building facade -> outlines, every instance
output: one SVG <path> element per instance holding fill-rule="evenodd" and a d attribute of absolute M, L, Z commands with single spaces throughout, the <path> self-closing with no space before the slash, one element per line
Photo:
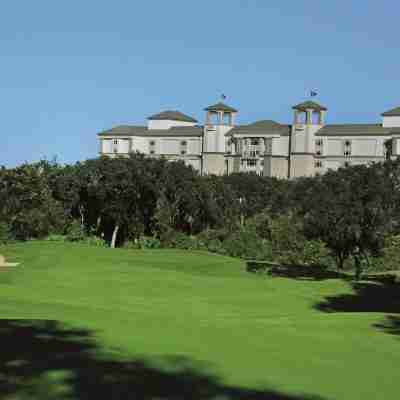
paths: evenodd
<path fill-rule="evenodd" d="M 282 178 L 291 178 L 321 174 L 328 170 L 350 165 L 363 164 L 380 161 L 400 155 L 400 107 L 384 112 L 381 123 L 371 124 L 325 124 L 327 108 L 313 101 L 306 101 L 293 107 L 293 123 L 283 124 L 270 120 L 263 120 L 245 125 L 237 125 L 235 122 L 238 111 L 232 107 L 220 102 L 206 108 L 206 117 L 204 125 L 199 125 L 197 120 L 178 111 L 165 111 L 149 117 L 147 126 L 118 126 L 98 134 L 101 155 L 113 157 L 126 155 L 132 152 L 140 152 L 152 157 L 164 157 L 170 160 L 181 160 L 203 174 L 214 174 L 219 175 L 237 172 L 254 172 L 261 175 Z"/>

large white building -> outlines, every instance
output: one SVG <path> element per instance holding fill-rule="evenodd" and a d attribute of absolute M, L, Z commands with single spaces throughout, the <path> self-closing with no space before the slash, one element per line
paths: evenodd
<path fill-rule="evenodd" d="M 262 120 L 246 125 L 235 125 L 237 110 L 221 102 L 206 108 L 206 119 L 204 125 L 199 125 L 195 119 L 177 111 L 166 111 L 149 117 L 147 126 L 118 126 L 98 134 L 101 154 L 112 157 L 125 155 L 136 151 L 146 154 L 150 157 L 163 157 L 173 160 L 182 160 L 203 174 L 228 174 L 234 172 L 255 172 L 262 175 L 283 178 L 310 176 L 343 166 L 376 162 L 400 155 L 400 107 L 382 113 L 382 122 L 374 124 L 324 124 L 327 108 L 313 101 L 306 101 L 293 107 L 294 118 L 292 124 L 283 124 L 270 120 Z"/>

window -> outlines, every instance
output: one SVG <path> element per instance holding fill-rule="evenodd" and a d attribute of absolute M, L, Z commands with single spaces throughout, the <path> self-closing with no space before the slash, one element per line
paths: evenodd
<path fill-rule="evenodd" d="M 346 150 L 345 152 L 344 150 L 344 156 L 350 156 L 351 155 L 351 151 Z"/>
<path fill-rule="evenodd" d="M 345 142 L 345 146 L 347 147 L 351 146 L 351 141 L 350 140 L 346 140 Z"/>
<path fill-rule="evenodd" d="M 118 145 L 118 140 L 116 139 L 114 139 L 113 142 L 114 145 Z"/>
<path fill-rule="evenodd" d="M 155 154 L 156 146 L 155 148 L 156 144 L 155 140 L 150 140 L 149 143 L 149 153 L 151 154 Z"/>
<path fill-rule="evenodd" d="M 384 152 L 385 160 L 390 160 L 393 155 L 393 140 L 391 139 L 389 139 L 384 142 Z"/>
<path fill-rule="evenodd" d="M 350 166 L 350 162 L 346 161 L 345 163 L 344 161 L 344 167 L 349 167 Z"/>
<path fill-rule="evenodd" d="M 185 150 L 181 150 L 181 154 L 184 155 L 186 154 L 186 151 Z"/>
<path fill-rule="evenodd" d="M 248 159 L 247 162 L 247 167 L 255 167 L 257 164 L 257 160 L 253 159 Z"/>
<path fill-rule="evenodd" d="M 183 140 L 183 142 L 182 140 L 180 144 L 182 145 L 180 146 L 186 146 L 187 145 L 187 141 Z"/>
<path fill-rule="evenodd" d="M 259 145 L 259 139 L 257 138 L 252 138 L 251 141 L 251 145 L 257 145 L 255 146 Z"/>
<path fill-rule="evenodd" d="M 315 164 L 315 168 L 322 168 L 322 161 L 316 160 L 314 166 Z"/>
<path fill-rule="evenodd" d="M 318 154 L 318 156 L 322 155 L 323 149 L 323 140 L 321 139 L 317 139 L 315 142 L 315 151 L 317 156 Z"/>

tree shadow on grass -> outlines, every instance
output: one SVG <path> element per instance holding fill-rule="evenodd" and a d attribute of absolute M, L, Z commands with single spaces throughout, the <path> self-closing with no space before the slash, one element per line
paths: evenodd
<path fill-rule="evenodd" d="M 341 294 L 339 295 L 326 297 L 324 301 L 316 304 L 315 308 L 321 311 L 328 312 L 371 312 L 394 313 L 400 313 L 400 284 L 395 284 L 387 285 L 371 282 L 351 283 L 354 293 L 350 294 Z"/>
<path fill-rule="evenodd" d="M 108 356 L 95 344 L 90 331 L 65 328 L 56 321 L 48 321 L 0 320 L 0 398 L 5 399 L 50 399 L 65 400 L 69 399 L 102 400 L 130 399 L 153 400 L 182 399 L 223 400 L 235 399 L 276 400 L 304 400 L 321 399 L 314 396 L 293 396 L 269 390 L 249 390 L 226 385 L 217 377 L 203 371 L 186 358 L 173 358 L 165 359 L 162 367 L 148 361 L 139 359 L 128 361 Z"/>
<path fill-rule="evenodd" d="M 388 315 L 390 316 L 386 316 L 386 318 L 384 322 L 377 324 L 373 325 L 376 327 L 380 329 L 381 329 L 387 333 L 395 335 L 400 335 L 400 317 L 398 316 Z"/>
<path fill-rule="evenodd" d="M 350 284 L 355 292 L 351 294 L 344 294 L 326 297 L 325 300 L 315 305 L 315 309 L 325 312 L 372 312 L 392 314 L 400 314 L 400 284 L 385 284 L 373 282 L 360 282 Z M 385 321 L 374 326 L 388 333 L 400 335 L 400 316 L 387 316 Z"/>

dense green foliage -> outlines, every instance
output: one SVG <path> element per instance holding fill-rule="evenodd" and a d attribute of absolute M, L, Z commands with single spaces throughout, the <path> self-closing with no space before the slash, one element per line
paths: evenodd
<path fill-rule="evenodd" d="M 192 250 L 206 250 L 237 257 L 272 260 L 286 264 L 314 265 L 319 264 L 332 265 L 332 259 L 340 269 L 353 266 L 359 279 L 364 268 L 384 270 L 385 250 L 392 260 L 398 258 L 399 243 L 390 239 L 400 234 L 400 162 L 396 161 L 344 168 L 313 178 L 305 178 L 289 181 L 263 177 L 253 174 L 234 174 L 227 176 L 201 176 L 181 162 L 170 162 L 164 159 L 151 159 L 139 154 L 133 154 L 126 158 L 99 158 L 68 166 L 45 162 L 24 165 L 12 169 L 0 168 L 0 241 L 37 239 L 63 234 L 68 241 L 85 241 L 92 244 L 141 248 L 169 247 Z M 387 263 L 393 269 L 398 269 L 398 263 Z"/>
<path fill-rule="evenodd" d="M 141 399 L 266 399 L 305 400 L 314 395 L 325 400 L 360 399 L 369 400 L 398 398 L 399 337 L 387 333 L 374 325 L 384 323 L 384 312 L 394 312 L 394 308 L 384 309 L 379 294 L 374 292 L 372 306 L 357 312 L 324 313 L 315 308 L 317 303 L 325 302 L 328 297 L 341 296 L 345 299 L 354 297 L 353 290 L 344 281 L 334 280 L 315 282 L 284 279 L 261 279 L 245 272 L 241 260 L 207 253 L 165 249 L 148 251 L 96 248 L 79 244 L 36 241 L 3 247 L 2 251 L 10 261 L 21 261 L 21 266 L 0 274 L 0 314 L 2 318 L 45 320 L 48 331 L 36 333 L 25 320 L 26 330 L 11 330 L 4 320 L 0 320 L 0 340 L 2 344 L 0 367 L 3 373 L 7 367 L 8 374 L 0 374 L 0 390 L 5 390 L 4 382 L 8 380 L 11 389 L 17 391 L 8 396 L 0 395 L 1 399 L 125 399 L 136 396 Z M 207 374 L 218 375 L 220 385 L 231 385 L 245 389 L 275 390 L 283 395 L 237 395 L 228 391 L 214 395 L 194 395 L 192 391 L 208 388 L 205 379 L 194 384 L 191 377 L 189 365 Z M 161 364 L 173 370 L 183 362 L 184 373 L 180 378 L 160 380 L 155 372 L 143 375 L 135 366 L 121 372 L 120 363 L 144 359 L 155 368 L 166 359 L 170 362 Z M 73 335 L 70 345 L 62 345 L 69 333 L 53 332 L 54 324 L 47 320 L 55 320 L 68 329 L 89 330 L 99 346 L 84 353 L 78 352 L 82 334 Z M 180 391 L 172 393 L 174 382 L 182 382 L 191 393 Z M 87 353 L 98 357 L 98 363 L 87 363 Z M 72 396 L 61 396 L 71 386 Z M 97 387 L 97 396 L 94 390 L 87 391 L 90 384 Z M 113 397 L 106 389 L 111 387 L 116 391 Z M 148 386 L 144 388 L 142 382 L 148 380 Z M 114 361 L 108 363 L 110 352 Z"/>

